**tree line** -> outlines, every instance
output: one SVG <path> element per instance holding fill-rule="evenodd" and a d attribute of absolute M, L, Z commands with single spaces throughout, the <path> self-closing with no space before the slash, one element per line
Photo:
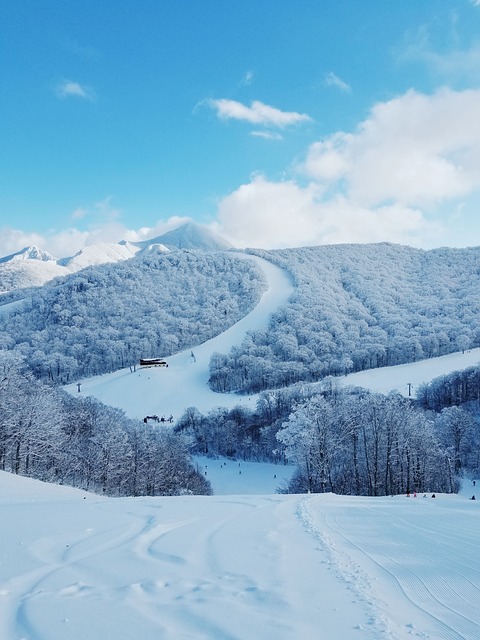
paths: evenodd
<path fill-rule="evenodd" d="M 175 428 L 191 438 L 197 453 L 213 456 L 219 455 L 250 460 L 295 464 L 296 471 L 289 485 L 279 489 L 286 492 L 333 492 L 341 494 L 376 496 L 419 491 L 453 492 L 458 490 L 458 478 L 463 473 L 475 475 L 480 474 L 480 430 L 478 422 L 479 408 L 466 405 L 439 407 L 438 412 L 423 408 L 420 403 L 395 393 L 384 395 L 357 388 L 340 388 L 337 379 L 329 377 L 320 385 L 297 384 L 289 388 L 262 392 L 254 409 L 239 406 L 233 409 L 216 409 L 204 415 L 190 407 Z"/>

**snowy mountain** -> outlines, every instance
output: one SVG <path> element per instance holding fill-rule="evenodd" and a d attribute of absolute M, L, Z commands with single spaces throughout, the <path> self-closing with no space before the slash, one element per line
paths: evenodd
<path fill-rule="evenodd" d="M 78 252 L 72 257 L 64 258 L 57 261 L 58 264 L 66 268 L 68 272 L 75 272 L 89 266 L 102 264 L 119 262 L 130 258 L 137 254 L 139 249 L 134 243 L 122 242 L 117 244 L 109 243 L 100 243 L 86 247 Z"/>
<path fill-rule="evenodd" d="M 33 245 L 13 254 L 0 258 L 0 293 L 35 286 L 41 286 L 54 278 L 63 274 L 64 270 L 53 256 Z"/>
<path fill-rule="evenodd" d="M 144 242 L 136 243 L 140 247 L 144 248 L 153 243 L 159 243 L 171 250 L 177 249 L 210 251 L 225 250 L 233 248 L 231 244 L 219 236 L 211 232 L 205 228 L 193 223 L 188 223 L 153 239 Z"/>
<path fill-rule="evenodd" d="M 0 292 L 6 292 L 18 289 L 41 286 L 60 276 L 68 275 L 89 266 L 121 261 L 132 257 L 140 250 L 132 244 L 101 243 L 84 248 L 72 257 L 56 259 L 46 252 L 42 251 L 36 247 L 28 247 L 19 252 L 0 259 Z"/>
<path fill-rule="evenodd" d="M 30 245 L 17 252 L 4 257 L 0 259 L 0 263 L 4 263 L 12 261 L 33 260 L 38 260 L 43 262 L 50 261 L 55 261 L 56 259 L 47 252 L 43 251 L 34 245 Z"/>
<path fill-rule="evenodd" d="M 117 243 L 100 243 L 86 247 L 73 256 L 57 259 L 35 246 L 27 247 L 16 253 L 0 258 L 0 293 L 18 289 L 44 285 L 56 277 L 76 272 L 89 266 L 123 261 L 143 252 L 150 254 L 167 252 L 171 250 L 187 250 L 214 251 L 230 249 L 231 245 L 226 241 L 196 224 L 189 223 L 153 239 L 135 243 L 124 241 Z"/>

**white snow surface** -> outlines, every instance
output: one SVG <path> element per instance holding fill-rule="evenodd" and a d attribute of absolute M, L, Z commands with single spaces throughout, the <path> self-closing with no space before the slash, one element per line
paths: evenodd
<path fill-rule="evenodd" d="M 291 468 L 219 459 L 196 459 L 217 495 L 143 498 L 108 498 L 0 472 L 0 640 L 269 640 L 407 640 L 411 638 L 442 640 L 478 640 L 480 636 L 480 502 L 468 499 L 476 492 L 472 480 L 466 479 L 459 495 L 433 494 L 371 498 L 324 495 L 281 495 L 273 492 L 291 473 Z M 194 349 L 198 362 L 189 362 L 187 352 L 169 360 L 169 369 L 152 369 L 132 374 L 123 372 L 94 381 L 85 381 L 83 388 L 115 406 L 123 406 L 132 415 L 143 415 L 144 410 L 181 410 L 183 392 L 204 411 L 212 402 L 205 384 L 205 368 L 212 345 Z M 254 316 L 214 343 L 215 349 L 224 349 L 253 323 L 266 321 L 269 312 L 284 299 L 280 289 L 289 284 L 286 276 L 274 268 L 266 267 L 270 286 Z M 405 377 L 389 377 L 389 370 L 382 371 L 384 389 L 415 383 L 414 372 L 419 363 L 405 367 Z M 171 376 L 179 386 L 168 407 L 156 399 Z M 447 358 L 451 369 L 464 368 L 467 353 Z M 436 376 L 443 372 L 431 361 Z"/>
<path fill-rule="evenodd" d="M 478 365 L 480 361 L 480 347 L 468 351 L 449 354 L 413 363 L 381 368 L 353 373 L 339 379 L 344 384 L 362 387 L 385 394 L 391 391 L 397 391 L 407 397 L 415 397 L 420 384 L 427 383 L 437 377 Z"/>
<path fill-rule="evenodd" d="M 473 484 L 468 480 L 459 496 L 362 498 L 322 495 L 241 494 L 243 475 L 238 475 L 237 494 L 206 497 L 107 498 L 0 472 L 0 506 L 3 525 L 0 530 L 0 640 L 161 640 L 356 640 L 425 638 L 451 640 L 477 640 L 480 636 L 480 547 L 479 502 L 468 500 Z M 263 474 L 270 485 L 270 468 Z"/>

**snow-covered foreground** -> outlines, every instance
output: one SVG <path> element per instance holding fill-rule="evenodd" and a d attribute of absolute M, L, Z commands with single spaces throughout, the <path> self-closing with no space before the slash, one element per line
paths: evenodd
<path fill-rule="evenodd" d="M 218 406 L 231 407 L 243 403 L 254 406 L 256 398 L 231 394 L 217 394 L 208 387 L 210 357 L 215 352 L 228 353 L 232 347 L 241 343 L 247 331 L 267 326 L 270 314 L 287 301 L 293 291 L 291 279 L 287 272 L 258 257 L 239 253 L 237 258 L 254 260 L 264 271 L 269 288 L 263 295 L 258 305 L 236 324 L 220 335 L 194 348 L 193 352 L 189 349 L 168 358 L 168 368 L 161 367 L 141 369 L 132 372 L 128 369 L 88 379 L 81 383 L 80 394 L 93 396 L 106 404 L 122 408 L 129 417 L 141 419 L 148 415 L 152 415 L 179 418 L 188 407 L 195 407 L 204 413 Z M 77 383 L 65 387 L 73 394 L 78 393 Z"/>
<path fill-rule="evenodd" d="M 251 495 L 161 498 L 104 498 L 73 489 L 51 485 L 1 472 L 0 477 L 0 640 L 130 640 L 135 637 L 144 640 L 333 640 L 426 638 L 452 640 L 477 640 L 480 636 L 480 553 L 479 502 L 467 500 L 473 490 L 470 481 L 460 496 L 364 498 L 327 495 Z"/>

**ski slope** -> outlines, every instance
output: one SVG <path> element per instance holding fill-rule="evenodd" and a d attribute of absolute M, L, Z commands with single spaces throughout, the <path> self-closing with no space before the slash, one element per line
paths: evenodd
<path fill-rule="evenodd" d="M 210 357 L 215 352 L 228 353 L 232 347 L 241 343 L 247 331 L 267 327 L 271 313 L 285 303 L 293 292 L 293 286 L 289 273 L 258 257 L 237 253 L 238 259 L 247 259 L 255 261 L 264 272 L 268 287 L 257 306 L 241 320 L 220 335 L 193 348 L 193 358 L 191 348 L 168 358 L 168 368 L 162 367 L 141 369 L 137 367 L 135 373 L 126 368 L 113 373 L 88 379 L 81 382 L 80 394 L 93 396 L 106 404 L 123 409 L 128 417 L 142 419 L 148 415 L 173 416 L 174 420 L 178 419 L 188 407 L 194 406 L 204 414 L 217 406 L 232 407 L 242 402 L 255 407 L 256 397 L 214 393 L 208 386 Z M 65 387 L 73 394 L 78 393 L 77 383 Z"/>
<path fill-rule="evenodd" d="M 220 406 L 230 408 L 241 403 L 254 408 L 258 395 L 244 396 L 231 393 L 223 394 L 213 392 L 208 386 L 210 358 L 214 352 L 228 353 L 232 347 L 241 343 L 247 331 L 267 327 L 270 315 L 287 302 L 293 291 L 292 280 L 286 271 L 259 257 L 238 253 L 239 259 L 255 260 L 264 271 L 268 287 L 257 306 L 241 320 L 220 335 L 194 348 L 186 350 L 168 358 L 168 368 L 160 367 L 142 369 L 138 367 L 135 372 L 125 369 L 81 381 L 80 391 L 82 395 L 93 396 L 106 404 L 123 409 L 128 417 L 142 419 L 148 415 L 164 416 L 167 420 L 171 415 L 176 421 L 188 407 L 196 407 L 202 414 Z M 463 353 L 456 353 L 413 363 L 359 372 L 338 378 L 339 384 L 360 386 L 383 393 L 396 390 L 406 396 L 410 394 L 414 396 L 419 385 L 441 375 L 480 363 L 480 347 Z M 77 383 L 64 387 L 72 394 L 78 394 Z"/>
<path fill-rule="evenodd" d="M 420 385 L 428 382 L 437 377 L 480 364 L 480 347 L 463 352 L 459 352 L 411 363 L 353 373 L 339 379 L 342 384 L 358 386 L 382 393 L 388 393 L 393 390 L 397 391 L 406 397 L 410 396 L 414 397 Z"/>
<path fill-rule="evenodd" d="M 480 636 L 480 502 L 469 500 L 475 489 L 468 479 L 459 495 L 372 498 L 325 495 L 281 495 L 274 492 L 291 475 L 291 467 L 197 458 L 213 487 L 215 496 L 107 498 L 0 472 L 0 640 L 133 640 L 352 640 L 409 640 L 415 638 L 438 640 L 478 640 Z M 238 404 L 238 396 L 214 394 L 207 388 L 209 355 L 239 343 L 247 330 L 265 325 L 271 312 L 288 299 L 293 288 L 287 274 L 262 260 L 270 285 L 256 309 L 223 335 L 195 348 L 196 363 L 188 351 L 169 359 L 169 368 L 123 371 L 82 382 L 81 394 L 90 394 L 139 418 L 151 413 L 180 415 L 190 405 L 206 411 L 214 406 Z M 438 375 L 479 362 L 479 350 L 350 376 L 341 381 L 383 391 L 395 388 L 405 394 L 407 382 L 415 386 Z"/>
<path fill-rule="evenodd" d="M 480 549 L 479 502 L 468 500 L 473 485 L 469 480 L 459 496 L 362 498 L 330 495 L 234 495 L 139 498 L 107 498 L 0 472 L 0 506 L 3 525 L 0 529 L 0 640 L 133 640 L 403 640 L 414 638 L 441 640 L 477 640 L 480 636 Z M 270 469 L 265 470 L 267 487 L 270 482 Z"/>

